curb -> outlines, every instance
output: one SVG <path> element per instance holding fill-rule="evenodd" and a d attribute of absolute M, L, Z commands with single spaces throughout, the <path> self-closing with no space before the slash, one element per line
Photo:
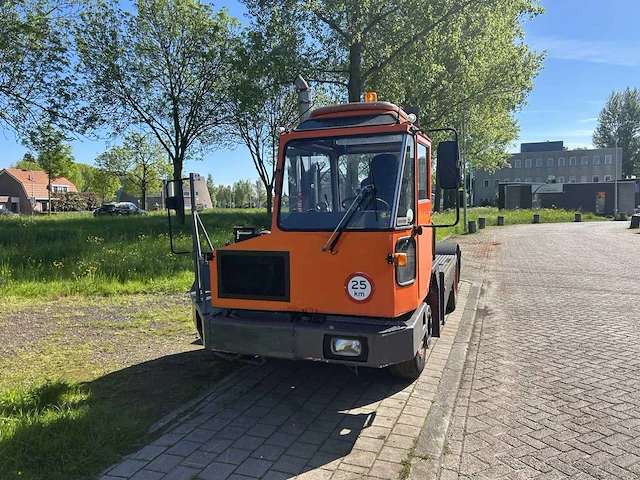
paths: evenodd
<path fill-rule="evenodd" d="M 428 417 L 419 435 L 412 459 L 409 480 L 437 480 L 445 451 L 445 444 L 452 417 L 455 402 L 461 382 L 463 370 L 472 333 L 478 305 L 482 291 L 481 285 L 474 281 L 471 287 L 465 306 L 460 325 L 447 361 Z"/>

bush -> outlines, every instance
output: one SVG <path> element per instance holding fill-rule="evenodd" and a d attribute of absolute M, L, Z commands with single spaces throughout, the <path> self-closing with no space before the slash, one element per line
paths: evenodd
<path fill-rule="evenodd" d="M 101 205 L 100 197 L 96 193 L 90 192 L 69 192 L 65 193 L 58 193 L 52 196 L 53 204 L 54 211 L 80 211 L 93 210 Z"/>

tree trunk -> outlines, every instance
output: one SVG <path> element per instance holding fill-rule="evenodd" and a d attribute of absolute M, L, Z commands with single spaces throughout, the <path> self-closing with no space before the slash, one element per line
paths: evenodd
<path fill-rule="evenodd" d="M 185 216 L 184 197 L 184 193 L 182 181 L 182 162 L 177 159 L 174 162 L 174 172 L 173 177 L 175 186 L 174 193 L 178 199 L 178 203 L 176 213 L 176 217 L 178 224 L 183 225 L 185 224 Z"/>
<path fill-rule="evenodd" d="M 442 189 L 436 184 L 435 202 L 434 211 L 435 212 L 440 212 L 441 201 L 442 197 Z"/>
<path fill-rule="evenodd" d="M 51 177 L 49 174 L 48 179 L 48 215 L 51 215 L 52 206 L 51 203 L 51 188 L 52 190 L 51 181 Z"/>
<path fill-rule="evenodd" d="M 350 46 L 349 57 L 349 79 L 348 88 L 349 102 L 360 102 L 363 88 L 362 69 L 362 43 L 358 42 L 353 44 Z"/>
<path fill-rule="evenodd" d="M 141 189 L 142 196 L 140 209 L 141 208 L 146 210 L 146 186 L 143 186 Z"/>
<path fill-rule="evenodd" d="M 273 210 L 273 187 L 270 185 L 265 185 L 266 189 L 267 213 L 270 218 L 271 218 Z"/>

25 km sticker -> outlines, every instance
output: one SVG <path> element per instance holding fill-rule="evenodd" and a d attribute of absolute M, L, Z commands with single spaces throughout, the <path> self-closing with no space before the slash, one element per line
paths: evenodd
<path fill-rule="evenodd" d="M 372 278 L 360 271 L 349 276 L 346 281 L 344 287 L 348 298 L 357 303 L 365 303 L 372 299 L 375 290 L 375 286 Z"/>

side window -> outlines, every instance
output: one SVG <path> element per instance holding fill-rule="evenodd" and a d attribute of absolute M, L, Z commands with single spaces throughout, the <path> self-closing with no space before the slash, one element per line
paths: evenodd
<path fill-rule="evenodd" d="M 401 226 L 410 225 L 414 223 L 415 215 L 415 167 L 414 144 L 414 140 L 412 136 L 408 136 L 406 146 L 405 153 L 404 166 L 402 176 L 398 206 L 396 225 Z"/>
<path fill-rule="evenodd" d="M 429 199 L 430 195 L 429 196 L 430 191 L 428 183 L 428 151 L 427 147 L 421 144 L 418 144 L 418 200 L 422 200 Z"/>

